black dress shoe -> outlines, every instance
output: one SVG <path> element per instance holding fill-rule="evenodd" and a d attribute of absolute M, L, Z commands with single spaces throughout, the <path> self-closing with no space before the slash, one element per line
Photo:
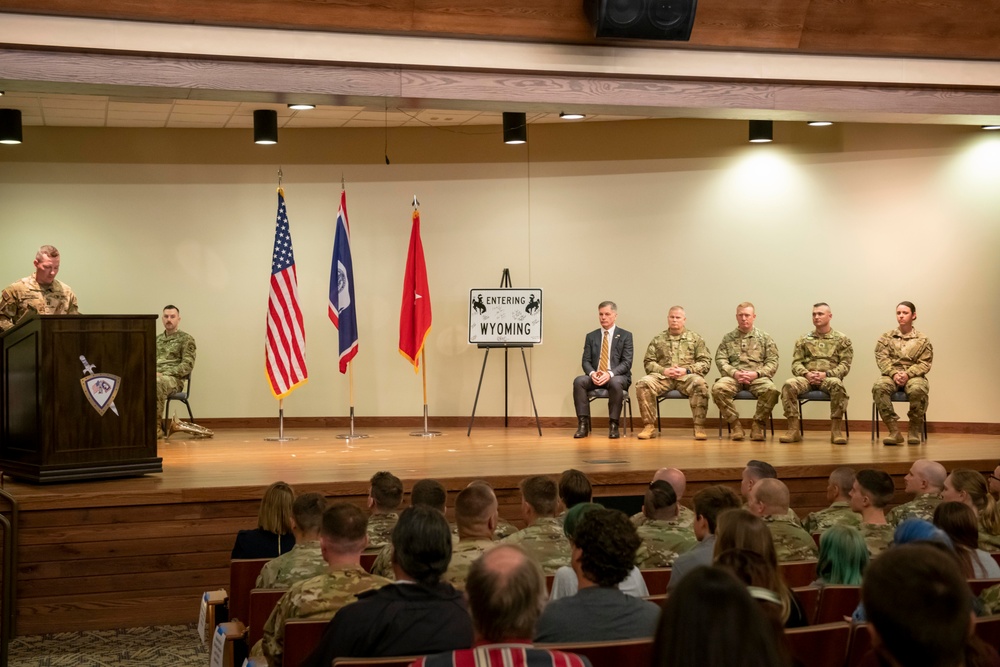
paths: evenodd
<path fill-rule="evenodd" d="M 620 439 L 619 428 L 619 424 L 618 420 L 609 420 L 609 439 Z"/>
<path fill-rule="evenodd" d="M 590 417 L 578 417 L 578 428 L 573 437 L 577 439 L 588 437 L 590 430 Z"/>

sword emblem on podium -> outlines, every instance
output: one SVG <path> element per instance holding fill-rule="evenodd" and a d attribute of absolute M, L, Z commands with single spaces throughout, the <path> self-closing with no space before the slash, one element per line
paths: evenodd
<path fill-rule="evenodd" d="M 112 374 L 95 372 L 95 365 L 90 364 L 84 355 L 79 356 L 84 368 L 84 377 L 80 381 L 85 395 L 88 401 L 101 416 L 110 408 L 115 415 L 120 416 L 114 401 L 120 387 L 121 378 Z"/>

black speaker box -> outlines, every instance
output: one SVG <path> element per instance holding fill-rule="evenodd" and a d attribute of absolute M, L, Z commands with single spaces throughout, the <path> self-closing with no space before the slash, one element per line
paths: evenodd
<path fill-rule="evenodd" d="M 685 41 L 689 40 L 695 17 L 697 0 L 584 0 L 584 9 L 590 23 L 595 26 L 595 35 L 599 38 L 614 38 Z"/>

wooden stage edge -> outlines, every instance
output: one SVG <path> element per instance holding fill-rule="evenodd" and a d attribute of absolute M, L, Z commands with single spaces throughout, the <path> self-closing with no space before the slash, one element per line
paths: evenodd
<path fill-rule="evenodd" d="M 255 527 L 261 492 L 279 478 L 293 485 L 297 492 L 312 491 L 364 506 L 371 474 L 389 469 L 402 479 L 408 492 L 414 481 L 429 476 L 440 480 L 449 491 L 449 509 L 457 493 L 472 479 L 483 478 L 494 484 L 503 516 L 521 525 L 518 481 L 529 474 L 558 474 L 569 467 L 582 470 L 594 481 L 596 497 L 641 496 L 655 470 L 666 465 L 683 469 L 689 480 L 683 503 L 704 486 L 721 483 L 737 487 L 747 459 L 763 459 L 773 464 L 791 491 L 792 505 L 801 515 L 825 506 L 826 478 L 835 466 L 876 467 L 892 474 L 897 485 L 896 503 L 910 499 L 903 491 L 903 478 L 913 460 L 924 457 L 940 461 L 950 470 L 961 466 L 991 473 L 1000 458 L 1000 439 L 994 435 L 950 433 L 932 429 L 928 442 L 914 446 L 888 447 L 872 443 L 867 421 L 853 423 L 848 446 L 831 445 L 828 431 L 806 431 L 804 443 L 779 444 L 780 429 L 764 442 L 731 442 L 710 429 L 708 441 L 693 442 L 688 428 L 665 427 L 660 438 L 640 442 L 633 435 L 610 441 L 601 425 L 586 439 L 574 440 L 572 427 L 543 426 L 542 437 L 532 425 L 497 429 L 478 421 L 467 438 L 467 418 L 460 424 L 432 419 L 431 426 L 443 432 L 438 438 L 410 436 L 420 420 L 410 420 L 406 426 L 355 426 L 372 437 L 346 440 L 337 438 L 347 427 L 306 428 L 286 419 L 285 435 L 296 439 L 275 443 L 276 428 L 220 428 L 213 439 L 185 440 L 180 433 L 158 444 L 164 472 L 135 478 L 40 485 L 6 479 L 4 490 L 17 501 L 16 635 L 195 622 L 202 592 L 227 587 L 230 552 L 237 530 Z M 0 497 L 0 511 L 11 517 L 11 503 Z"/>

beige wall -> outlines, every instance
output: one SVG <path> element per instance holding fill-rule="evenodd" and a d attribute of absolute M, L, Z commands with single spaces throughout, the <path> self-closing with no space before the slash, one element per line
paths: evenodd
<path fill-rule="evenodd" d="M 545 289 L 544 343 L 528 354 L 536 398 L 542 416 L 571 416 L 570 381 L 578 373 L 583 334 L 596 326 L 596 303 L 607 298 L 619 302 L 619 324 L 636 334 L 635 378 L 641 376 L 645 343 L 664 327 L 667 306 L 686 305 L 689 327 L 705 336 L 712 350 L 734 324 L 735 303 L 749 299 L 758 305 L 758 326 L 774 335 L 782 355 L 777 379 L 789 376 L 793 340 L 810 328 L 810 304 L 821 299 L 832 303 L 835 326 L 854 339 L 857 359 L 848 381 L 854 419 L 867 418 L 875 369 L 872 352 L 877 335 L 894 326 L 893 306 L 904 298 L 918 304 L 918 325 L 935 344 L 930 417 L 933 421 L 999 422 L 1000 385 L 982 380 L 1000 374 L 993 336 L 998 327 L 1000 222 L 1000 136 L 955 127 L 856 125 L 817 129 L 778 124 L 775 145 L 748 146 L 745 123 L 715 120 L 531 126 L 528 147 L 503 147 L 498 128 L 396 129 L 389 134 L 390 167 L 384 164 L 382 130 L 283 130 L 277 148 L 253 147 L 248 131 L 211 131 L 26 128 L 23 146 L 0 146 L 0 283 L 28 275 L 36 246 L 52 242 L 63 252 L 61 278 L 75 288 L 87 313 L 152 313 L 169 301 L 182 308 L 183 326 L 200 345 L 193 401 L 199 417 L 273 416 L 277 412 L 263 375 L 264 316 L 276 201 L 276 168 L 282 165 L 306 324 L 310 382 L 285 400 L 287 416 L 346 415 L 349 383 L 336 370 L 336 333 L 326 316 L 326 295 L 340 177 L 347 180 L 362 345 L 355 366 L 357 415 L 414 416 L 421 414 L 421 382 L 397 352 L 398 316 L 412 195 L 419 196 L 434 315 L 428 350 L 431 415 L 469 415 L 483 353 L 466 343 L 468 289 L 495 286 L 508 266 L 515 284 Z M 503 414 L 501 354 L 492 353 L 478 414 Z M 512 415 L 531 414 L 519 353 L 510 355 Z M 685 407 L 673 405 L 666 414 L 687 415 Z"/>

